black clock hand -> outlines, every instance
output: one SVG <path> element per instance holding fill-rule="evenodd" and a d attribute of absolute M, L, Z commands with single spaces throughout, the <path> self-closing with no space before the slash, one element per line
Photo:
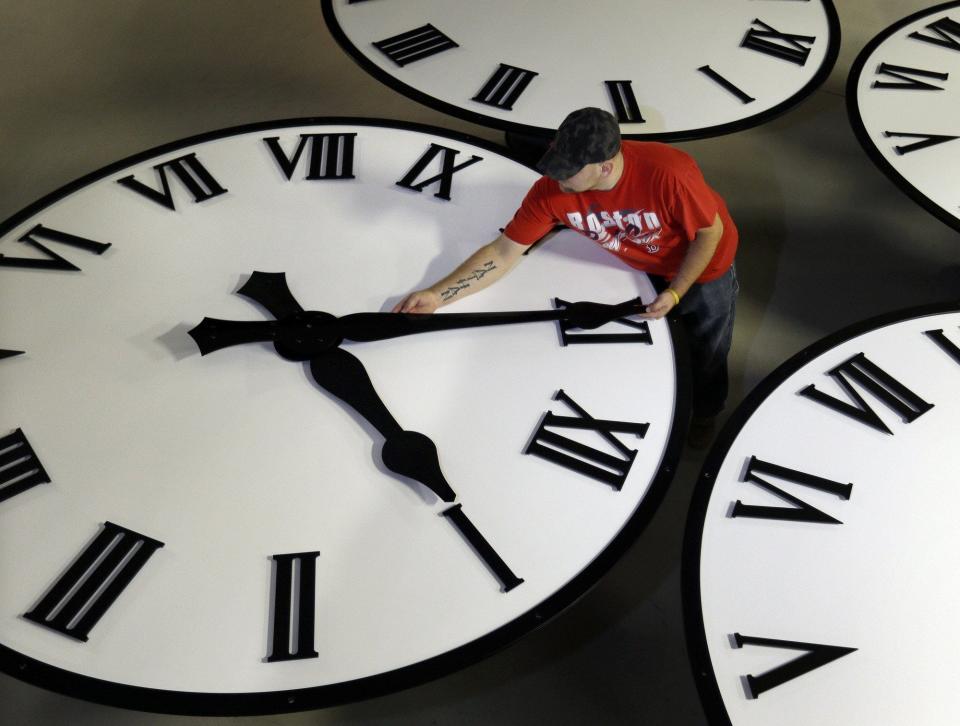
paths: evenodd
<path fill-rule="evenodd" d="M 583 329 L 593 329 L 613 320 L 644 311 L 644 306 L 639 297 L 614 305 L 591 302 L 577 302 L 552 310 L 502 312 L 420 314 L 400 313 L 357 313 L 344 316 L 336 320 L 337 333 L 342 339 L 360 342 L 366 342 L 434 331 L 509 324 L 559 320 Z"/>
<path fill-rule="evenodd" d="M 393 472 L 420 482 L 431 490 L 443 501 L 452 502 L 457 496 L 445 479 L 440 469 L 437 450 L 433 441 L 422 433 L 403 430 L 386 407 L 377 393 L 363 365 L 355 356 L 344 350 L 335 347 L 310 360 L 310 367 L 313 378 L 321 387 L 353 408 L 376 428 L 386 438 L 381 454 L 384 465 Z"/>

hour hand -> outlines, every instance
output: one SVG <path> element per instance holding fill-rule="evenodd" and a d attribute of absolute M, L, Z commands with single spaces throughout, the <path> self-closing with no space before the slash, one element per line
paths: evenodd
<path fill-rule="evenodd" d="M 334 348 L 311 359 L 310 366 L 312 376 L 321 387 L 349 405 L 374 426 L 386 439 L 381 453 L 384 465 L 393 472 L 418 481 L 432 491 L 443 501 L 452 502 L 457 496 L 445 479 L 440 469 L 437 450 L 433 440 L 421 433 L 403 430 L 386 407 L 377 393 L 362 363 L 350 353 L 339 348 Z"/>

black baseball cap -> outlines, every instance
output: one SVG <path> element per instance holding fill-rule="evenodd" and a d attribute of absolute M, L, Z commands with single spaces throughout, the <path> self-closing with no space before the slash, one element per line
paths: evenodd
<path fill-rule="evenodd" d="M 616 155 L 620 148 L 621 142 L 619 124 L 611 113 L 595 107 L 587 107 L 572 112 L 562 122 L 551 145 L 538 163 L 537 168 L 543 174 L 555 180 L 562 181 L 575 175 L 587 164 L 605 161 Z"/>

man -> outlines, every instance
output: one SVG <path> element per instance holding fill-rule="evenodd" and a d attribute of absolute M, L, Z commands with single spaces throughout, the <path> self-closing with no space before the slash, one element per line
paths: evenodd
<path fill-rule="evenodd" d="M 727 365 L 738 287 L 733 263 L 739 236 L 723 199 L 707 185 L 693 159 L 683 152 L 660 143 L 621 141 L 618 123 L 610 113 L 597 108 L 583 108 L 568 115 L 537 167 L 544 175 L 533 185 L 510 223 L 496 240 L 480 248 L 451 274 L 425 289 L 410 294 L 393 308 L 394 312 L 426 313 L 491 285 L 519 262 L 524 251 L 560 223 L 574 229 L 636 269 L 649 273 L 658 293 L 641 317 L 658 319 L 676 307 L 690 334 L 693 373 L 694 401 L 690 443 L 700 447 L 709 442 L 716 417 L 725 404 L 728 385 Z"/>

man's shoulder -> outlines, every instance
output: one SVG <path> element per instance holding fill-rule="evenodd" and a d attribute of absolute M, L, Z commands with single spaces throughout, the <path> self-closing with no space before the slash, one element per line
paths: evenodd
<path fill-rule="evenodd" d="M 696 162 L 689 154 L 677 148 L 664 143 L 647 141 L 624 140 L 622 144 L 622 150 L 628 162 L 632 160 L 642 167 L 651 172 L 656 171 L 669 174 L 681 172 L 691 168 L 696 168 Z"/>

